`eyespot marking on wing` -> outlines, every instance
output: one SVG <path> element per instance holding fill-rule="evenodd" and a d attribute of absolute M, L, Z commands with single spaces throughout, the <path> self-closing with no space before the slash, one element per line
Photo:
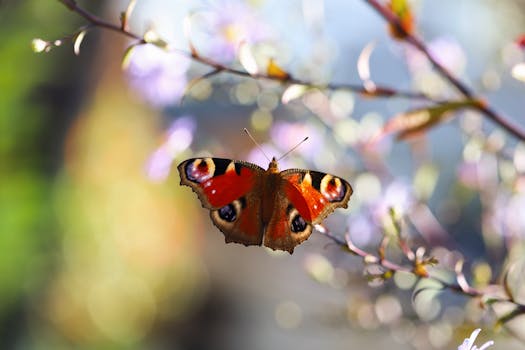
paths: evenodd
<path fill-rule="evenodd" d="M 293 207 L 294 206 L 290 204 L 287 208 L 288 223 L 291 231 L 294 233 L 300 233 L 304 232 L 307 228 L 308 224 L 304 219 L 299 213 L 297 209 Z"/>
<path fill-rule="evenodd" d="M 220 208 L 216 211 L 219 219 L 225 224 L 231 224 L 235 222 L 240 216 L 243 210 L 246 206 L 246 201 L 244 197 L 240 198 Z"/>
<path fill-rule="evenodd" d="M 190 181 L 197 183 L 202 183 L 208 180 L 214 176 L 215 172 L 215 165 L 214 161 L 210 158 L 199 158 L 191 161 L 186 164 L 185 168 L 185 172 L 186 178 Z"/>
<path fill-rule="evenodd" d="M 334 176 L 327 174 L 322 179 L 320 185 L 320 191 L 323 196 L 330 202 L 338 202 L 344 199 L 346 194 L 346 187 L 344 183 L 338 178 Z"/>

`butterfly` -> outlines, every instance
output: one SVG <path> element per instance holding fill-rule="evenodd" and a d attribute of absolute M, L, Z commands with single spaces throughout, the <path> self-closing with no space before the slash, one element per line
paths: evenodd
<path fill-rule="evenodd" d="M 347 208 L 350 197 L 353 191 L 351 185 L 343 179 L 326 173 L 300 169 L 289 169 L 279 172 L 277 160 L 273 157 L 267 170 L 249 162 L 218 158 L 197 158 L 187 159 L 178 165 L 182 185 L 189 186 L 198 195 L 203 207 L 209 210 L 212 222 L 224 233 L 226 243 L 233 242 L 248 245 L 263 245 L 274 250 L 284 250 L 292 254 L 295 247 L 311 235 L 314 225 L 320 223 L 338 207 Z"/>

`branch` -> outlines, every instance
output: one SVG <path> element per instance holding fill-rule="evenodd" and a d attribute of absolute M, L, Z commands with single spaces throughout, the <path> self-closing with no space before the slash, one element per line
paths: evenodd
<path fill-rule="evenodd" d="M 377 86 L 373 89 L 367 88 L 365 86 L 356 84 L 337 84 L 333 83 L 323 84 L 318 84 L 308 81 L 291 77 L 284 78 L 268 74 L 251 74 L 246 71 L 233 68 L 199 55 L 194 51 L 189 52 L 181 49 L 171 49 L 174 51 L 207 66 L 211 67 L 214 71 L 225 72 L 238 76 L 249 77 L 256 79 L 263 79 L 282 82 L 282 83 L 302 85 L 312 88 L 335 90 L 346 90 L 361 94 L 368 97 L 400 97 L 409 99 L 422 100 L 437 103 L 442 103 L 443 101 L 429 96 L 423 93 L 413 92 L 400 90 L 385 86 Z M 58 0 L 70 10 L 78 14 L 93 26 L 102 28 L 119 33 L 132 39 L 138 40 L 138 44 L 148 43 L 143 36 L 134 33 L 126 28 L 126 26 L 119 25 L 106 21 L 82 8 L 73 0 Z"/>
<path fill-rule="evenodd" d="M 411 273 L 418 278 L 431 280 L 437 282 L 445 289 L 470 297 L 487 297 L 490 301 L 490 303 L 501 302 L 513 304 L 522 314 L 525 313 L 525 304 L 520 303 L 513 298 L 508 298 L 497 296 L 489 295 L 480 290 L 468 285 L 461 271 L 456 271 L 456 277 L 457 283 L 448 282 L 438 277 L 432 275 L 426 272 L 425 265 L 428 265 L 432 258 L 424 259 L 421 255 L 419 261 L 417 258 L 412 261 L 413 266 L 403 266 L 389 260 L 379 254 L 370 253 L 357 247 L 350 239 L 349 235 L 344 238 L 339 237 L 330 232 L 327 228 L 321 225 L 316 225 L 316 229 L 321 233 L 352 254 L 361 258 L 364 264 L 376 264 L 391 272 L 404 272 Z M 418 265 L 424 269 L 418 268 Z"/>
<path fill-rule="evenodd" d="M 462 94 L 466 98 L 471 99 L 482 100 L 476 96 L 466 85 L 451 73 L 431 55 L 424 42 L 414 35 L 406 31 L 395 14 L 376 0 L 364 0 L 373 8 L 390 24 L 395 27 L 397 31 L 403 34 L 403 39 L 424 54 L 435 70 Z M 484 103 L 477 106 L 478 110 L 513 135 L 522 140 L 525 140 L 525 131 L 493 110 L 490 105 Z"/>

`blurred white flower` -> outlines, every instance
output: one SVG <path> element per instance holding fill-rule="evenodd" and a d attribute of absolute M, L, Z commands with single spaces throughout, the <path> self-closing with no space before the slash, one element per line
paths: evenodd
<path fill-rule="evenodd" d="M 166 133 L 166 139 L 158 149 L 149 158 L 146 171 L 148 176 L 151 180 L 159 182 L 163 181 L 168 177 L 174 158 L 180 153 L 189 147 L 193 140 L 193 136 L 196 126 L 194 119 L 187 116 L 178 118 L 174 121 Z"/>
<path fill-rule="evenodd" d="M 458 350 L 483 350 L 494 344 L 494 341 L 490 340 L 485 343 L 480 347 L 478 348 L 474 343 L 477 337 L 481 330 L 481 329 L 477 328 L 479 329 L 474 330 L 469 338 L 465 339 L 462 344 L 458 347 Z"/>
<path fill-rule="evenodd" d="M 271 139 L 282 152 L 287 152 L 297 145 L 300 141 L 306 137 L 308 137 L 307 141 L 294 151 L 295 154 L 299 154 L 305 159 L 312 160 L 314 155 L 327 149 L 323 140 L 324 136 L 322 132 L 314 126 L 310 124 L 301 122 L 294 122 L 278 121 L 273 124 L 270 131 Z"/>
<path fill-rule="evenodd" d="M 164 107 L 177 103 L 183 95 L 187 84 L 186 73 L 190 65 L 190 60 L 186 57 L 174 52 L 167 52 L 151 44 L 146 44 L 135 47 L 132 51 L 127 71 L 131 86 L 148 102 L 156 107 Z"/>

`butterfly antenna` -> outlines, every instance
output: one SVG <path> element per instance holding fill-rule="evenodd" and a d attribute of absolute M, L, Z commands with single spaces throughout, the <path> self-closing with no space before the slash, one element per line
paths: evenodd
<path fill-rule="evenodd" d="M 287 156 L 296 149 L 303 143 L 307 140 L 308 140 L 309 137 L 308 136 L 306 137 L 291 149 L 279 158 L 278 161 L 279 161 L 286 157 Z"/>
<path fill-rule="evenodd" d="M 248 130 L 249 129 L 245 128 L 243 130 L 250 138 L 254 143 L 260 150 L 265 157 L 266 157 L 268 161 L 271 161 L 267 154 L 265 153 L 263 148 L 262 147 L 254 138 Z"/>

